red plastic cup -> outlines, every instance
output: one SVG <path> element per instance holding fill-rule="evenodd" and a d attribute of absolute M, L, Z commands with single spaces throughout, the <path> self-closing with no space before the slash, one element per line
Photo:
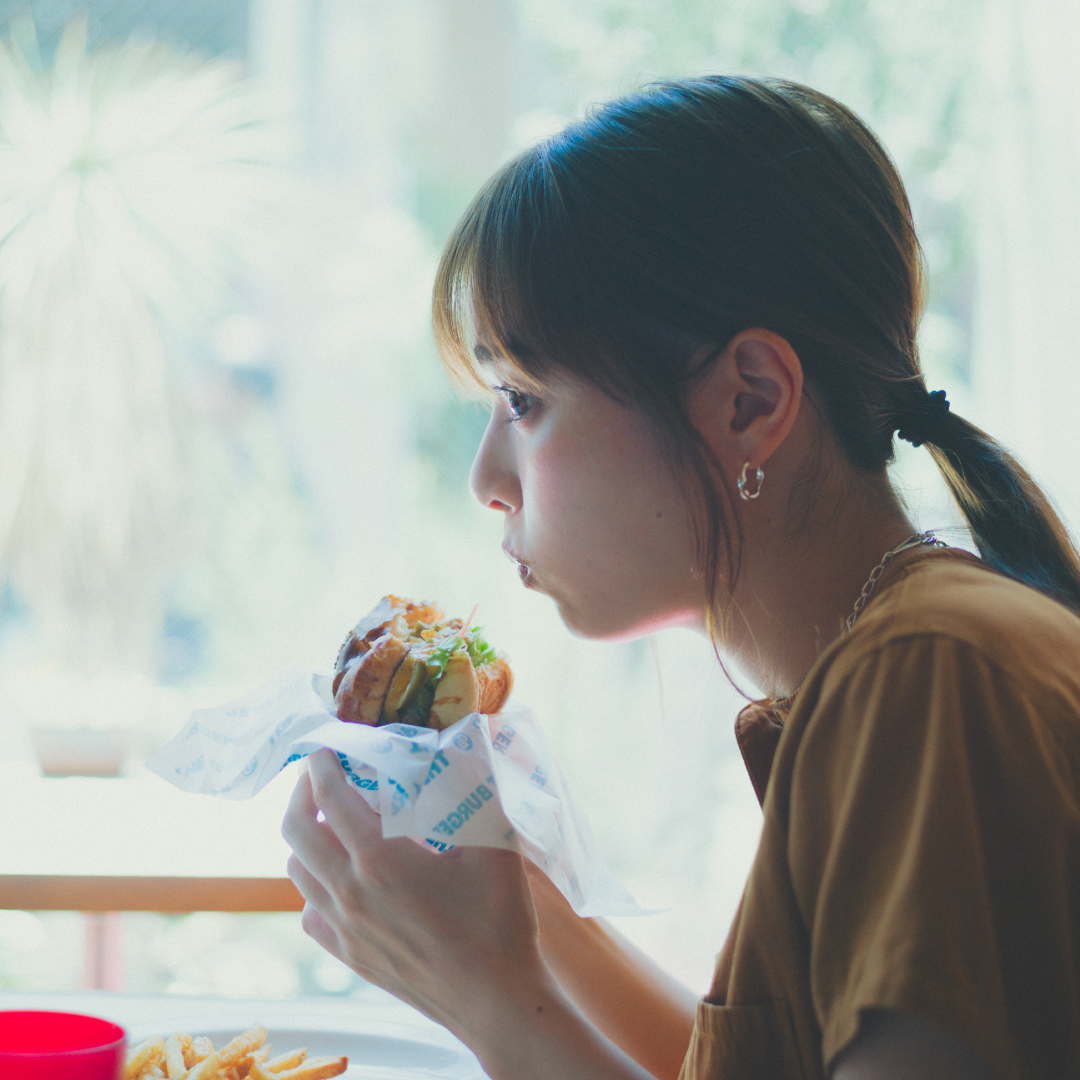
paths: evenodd
<path fill-rule="evenodd" d="M 0 1011 L 0 1076 L 5 1080 L 117 1080 L 122 1077 L 125 1056 L 126 1036 L 123 1028 L 107 1020 L 79 1014 L 41 1011 Z"/>

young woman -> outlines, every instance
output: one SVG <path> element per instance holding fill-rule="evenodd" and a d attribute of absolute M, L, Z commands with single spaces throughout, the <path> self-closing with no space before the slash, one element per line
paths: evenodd
<path fill-rule="evenodd" d="M 291 875 L 306 899 L 305 930 L 352 968 L 439 1020 L 473 1048 L 492 1078 L 824 1078 L 1060 1078 L 1080 1076 L 1080 561 L 1065 531 L 1034 483 L 996 442 L 950 411 L 943 392 L 928 393 L 918 366 L 916 336 L 923 291 L 920 254 L 901 180 L 873 134 L 845 107 L 807 88 L 772 80 L 712 78 L 660 85 L 605 107 L 507 165 L 476 198 L 446 249 L 435 291 L 435 331 L 449 372 L 490 392 L 494 409 L 471 475 L 476 498 L 505 517 L 505 550 L 519 565 L 523 583 L 550 596 L 572 633 L 616 640 L 687 625 L 711 636 L 720 654 L 770 695 L 742 712 L 736 730 L 765 814 L 760 847 L 708 995 L 699 1002 L 599 922 L 578 919 L 541 874 L 504 850 L 468 849 L 437 857 L 406 841 L 382 841 L 379 820 L 346 784 L 331 755 L 315 755 L 285 820 Z M 895 433 L 932 453 L 969 523 L 981 560 L 916 533 L 886 476 Z"/>

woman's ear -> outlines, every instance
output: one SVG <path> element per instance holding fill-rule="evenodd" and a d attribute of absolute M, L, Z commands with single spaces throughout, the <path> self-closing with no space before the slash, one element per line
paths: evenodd
<path fill-rule="evenodd" d="M 736 474 L 746 461 L 753 469 L 766 462 L 788 435 L 797 417 L 802 398 L 803 374 L 801 363 L 789 342 L 771 331 L 755 328 L 742 331 L 728 342 L 708 373 L 695 387 L 690 409 L 690 417 L 717 457 Z"/>

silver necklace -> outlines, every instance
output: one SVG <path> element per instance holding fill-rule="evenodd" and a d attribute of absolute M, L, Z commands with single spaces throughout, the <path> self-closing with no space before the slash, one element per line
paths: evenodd
<path fill-rule="evenodd" d="M 938 548 L 945 548 L 949 545 L 938 539 L 932 531 L 913 534 L 897 546 L 884 554 L 878 565 L 872 570 L 855 603 L 853 610 L 846 620 L 844 634 L 850 633 L 876 587 L 887 566 L 896 556 L 909 549 L 923 545 Z M 782 721 L 781 710 L 786 710 L 801 688 L 801 685 L 788 697 L 772 701 L 770 711 Z"/>
<path fill-rule="evenodd" d="M 898 546 L 885 553 L 881 561 L 872 571 L 855 603 L 853 611 L 848 617 L 845 624 L 845 632 L 850 632 L 873 592 L 880 578 L 891 560 L 901 553 L 911 548 L 924 545 L 940 548 L 948 547 L 946 543 L 937 539 L 933 532 L 926 532 L 913 534 Z"/>

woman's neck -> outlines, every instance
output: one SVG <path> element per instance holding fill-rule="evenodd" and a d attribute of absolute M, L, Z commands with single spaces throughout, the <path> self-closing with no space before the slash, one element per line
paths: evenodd
<path fill-rule="evenodd" d="M 842 632 L 864 585 L 885 554 L 916 532 L 885 477 L 871 481 L 864 480 L 844 491 L 816 491 L 815 509 L 777 526 L 781 518 L 764 506 L 744 515 L 743 559 L 733 598 L 732 617 L 725 636 L 725 650 L 750 680 L 772 698 L 785 697 L 795 692 L 822 651 Z M 895 557 L 898 566 L 919 550 L 914 548 Z"/>

